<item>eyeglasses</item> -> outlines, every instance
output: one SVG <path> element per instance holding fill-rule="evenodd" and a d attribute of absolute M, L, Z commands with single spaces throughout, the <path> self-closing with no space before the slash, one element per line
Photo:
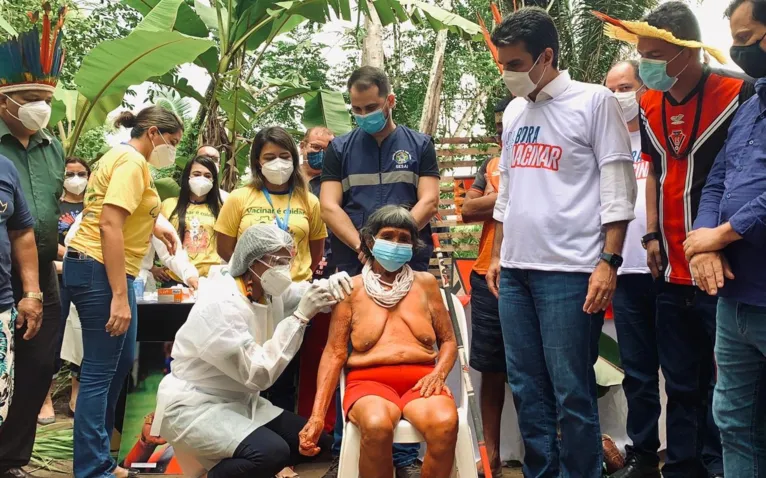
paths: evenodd
<path fill-rule="evenodd" d="M 87 172 L 81 171 L 83 172 L 65 172 L 64 176 L 66 177 L 64 178 L 72 178 L 76 176 L 79 177 L 83 178 L 87 178 L 88 176 Z"/>

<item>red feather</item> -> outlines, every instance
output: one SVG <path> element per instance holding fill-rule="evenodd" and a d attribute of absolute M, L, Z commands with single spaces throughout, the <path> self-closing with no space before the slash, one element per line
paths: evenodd
<path fill-rule="evenodd" d="M 487 46 L 501 74 L 503 71 L 502 66 L 498 60 L 498 53 L 496 48 L 494 44 L 492 43 L 490 34 L 482 17 L 476 12 L 477 19 L 481 29 L 485 43 Z"/>
<path fill-rule="evenodd" d="M 496 4 L 491 2 L 490 5 L 492 12 L 494 21 L 496 25 L 499 25 L 502 21 L 502 16 Z"/>
<path fill-rule="evenodd" d="M 45 5 L 46 9 L 43 15 L 43 27 L 42 36 L 40 44 L 41 51 L 40 54 L 40 59 L 42 70 L 44 74 L 50 74 L 52 58 L 51 52 L 52 48 L 50 39 L 51 35 L 50 6 L 47 2 Z"/>
<path fill-rule="evenodd" d="M 626 31 L 630 33 L 634 33 L 627 27 L 626 27 L 622 21 L 611 17 L 603 13 L 594 10 L 590 12 L 598 19 L 605 23 L 608 23 Z"/>

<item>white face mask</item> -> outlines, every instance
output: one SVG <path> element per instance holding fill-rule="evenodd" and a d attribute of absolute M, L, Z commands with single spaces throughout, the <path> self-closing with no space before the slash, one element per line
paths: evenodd
<path fill-rule="evenodd" d="M 22 105 L 15 101 L 10 96 L 6 96 L 8 100 L 19 106 L 18 113 L 18 118 L 9 112 L 10 115 L 21 122 L 24 127 L 31 131 L 37 131 L 44 128 L 48 124 L 51 114 L 51 106 L 44 101 L 40 101 L 30 102 Z"/>
<path fill-rule="evenodd" d="M 271 183 L 277 185 L 282 185 L 286 183 L 293 173 L 294 169 L 292 160 L 277 158 L 267 162 L 261 167 L 264 177 Z"/>
<path fill-rule="evenodd" d="M 168 144 L 161 132 L 159 135 L 164 144 L 157 146 L 155 146 L 148 161 L 150 164 L 157 168 L 164 168 L 174 164 L 176 155 L 176 149 L 173 145 Z"/>
<path fill-rule="evenodd" d="M 88 179 L 84 177 L 76 176 L 65 179 L 63 185 L 66 190 L 70 193 L 79 196 L 86 188 L 88 183 Z"/>
<path fill-rule="evenodd" d="M 259 277 L 264 293 L 273 297 L 279 297 L 289 288 L 292 282 L 290 267 L 285 265 L 286 266 L 275 266 L 268 269 L 264 272 L 262 277 Z M 250 269 L 254 274 L 256 273 Z"/>
<path fill-rule="evenodd" d="M 197 176 L 189 179 L 189 186 L 192 193 L 198 196 L 203 196 L 209 193 L 213 187 L 213 181 L 203 176 Z"/>
<path fill-rule="evenodd" d="M 639 105 L 636 98 L 636 91 L 628 91 L 624 92 L 615 92 L 614 95 L 617 99 L 622 109 L 625 121 L 630 122 L 638 116 L 639 112 Z"/>
<path fill-rule="evenodd" d="M 529 74 L 534 68 L 542 56 L 541 54 L 532 66 L 529 71 L 523 72 L 517 72 L 506 70 L 503 73 L 503 81 L 510 92 L 517 97 L 526 97 L 534 91 L 546 72 L 547 66 L 536 83 L 532 81 Z"/>

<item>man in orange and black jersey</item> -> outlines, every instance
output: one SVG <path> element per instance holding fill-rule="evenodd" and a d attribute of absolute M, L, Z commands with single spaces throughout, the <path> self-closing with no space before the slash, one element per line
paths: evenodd
<path fill-rule="evenodd" d="M 640 100 L 642 157 L 653 165 L 647 181 L 647 235 L 641 240 L 647 250 L 647 262 L 657 282 L 657 332 L 660 363 L 665 379 L 668 399 L 667 418 L 667 457 L 662 472 L 665 478 L 723 476 L 720 437 L 711 415 L 712 396 L 715 377 L 713 356 L 717 299 L 706 294 L 695 287 L 682 245 L 695 219 L 703 187 L 716 156 L 726 140 L 728 127 L 738 107 L 755 92 L 753 85 L 728 73 L 714 70 L 702 63 L 700 48 L 689 48 L 657 38 L 639 37 L 638 50 L 641 55 L 640 74 L 649 90 Z M 662 4 L 644 19 L 649 25 L 671 32 L 676 39 L 702 41 L 698 22 L 686 4 L 675 1 Z"/>

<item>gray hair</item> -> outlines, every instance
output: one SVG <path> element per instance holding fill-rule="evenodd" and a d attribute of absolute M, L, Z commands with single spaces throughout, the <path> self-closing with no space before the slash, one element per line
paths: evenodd
<path fill-rule="evenodd" d="M 361 249 L 367 258 L 373 258 L 371 250 L 367 247 L 367 241 L 374 238 L 382 229 L 387 227 L 408 230 L 412 236 L 413 254 L 425 248 L 425 243 L 420 239 L 418 226 L 409 210 L 403 207 L 395 205 L 387 205 L 374 212 L 367 220 L 365 224 L 360 231 L 361 245 Z"/>

